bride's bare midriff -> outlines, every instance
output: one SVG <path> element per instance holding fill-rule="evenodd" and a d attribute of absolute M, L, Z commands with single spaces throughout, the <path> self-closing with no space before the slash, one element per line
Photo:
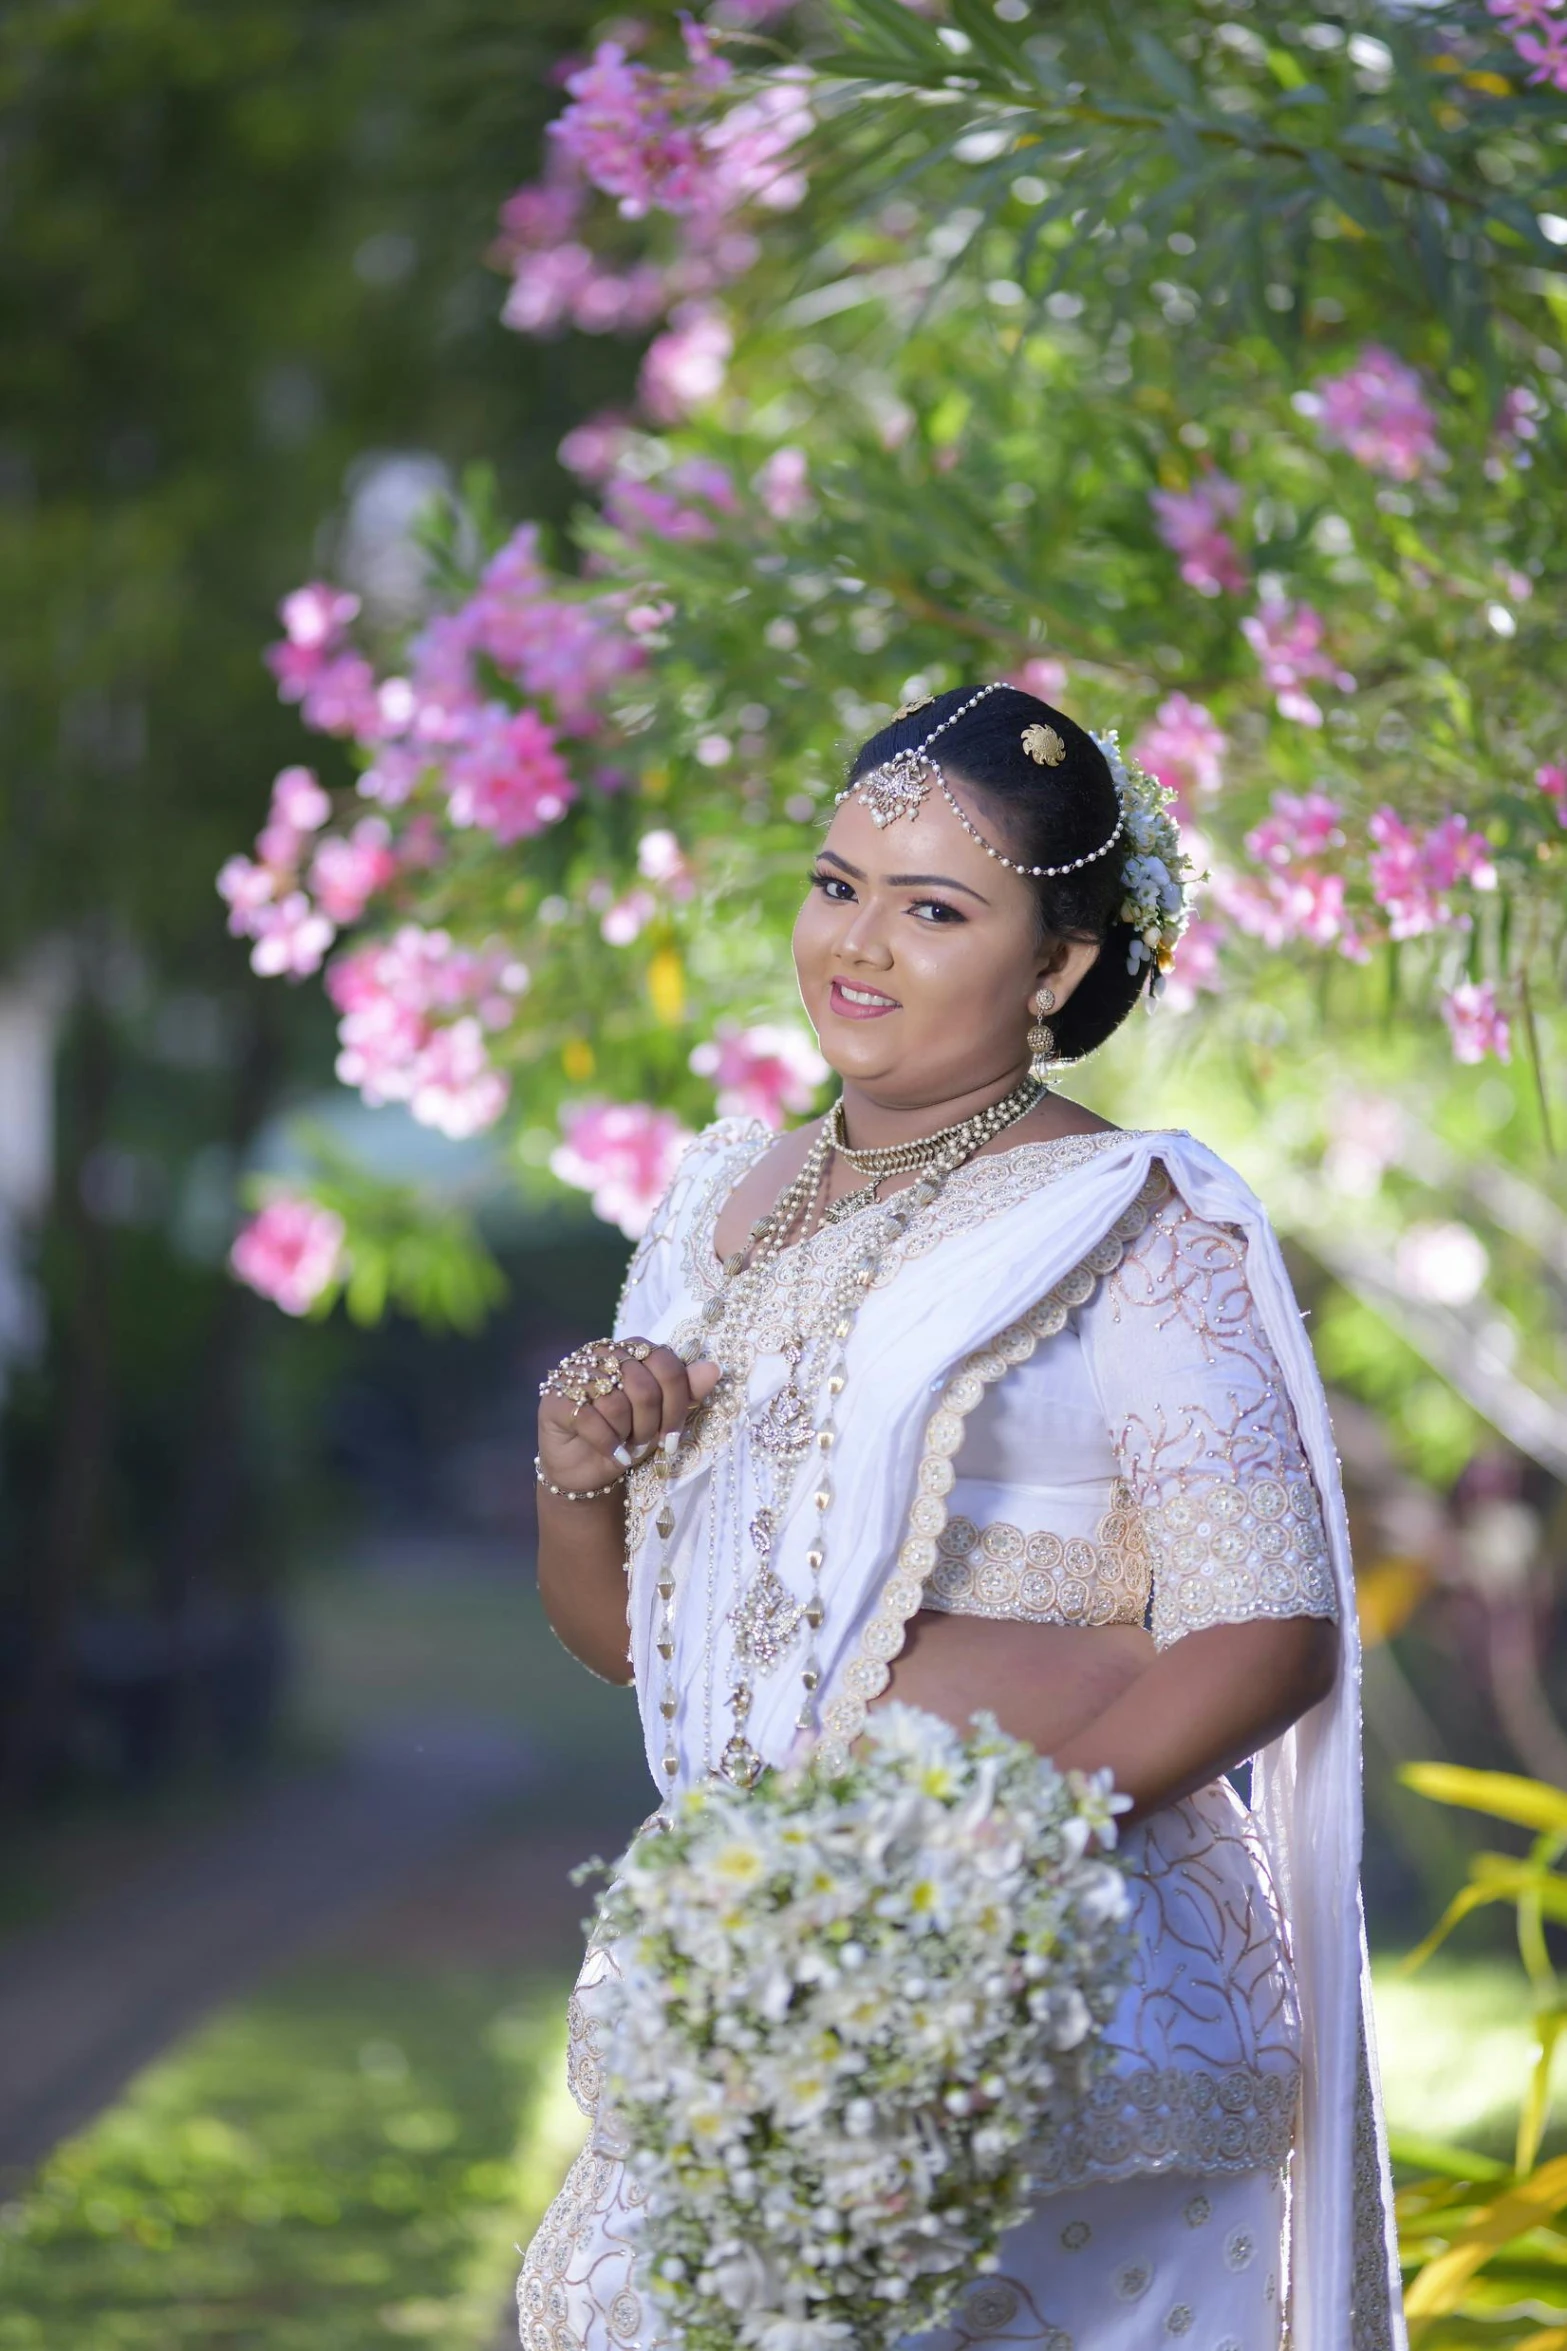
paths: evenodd
<path fill-rule="evenodd" d="M 1004 1729 L 1029 1740 L 1046 1755 L 1084 1729 L 1154 1662 L 1156 1652 L 1150 1634 L 1136 1625 L 1061 1626 L 961 1615 L 926 1609 L 914 1616 L 882 1701 L 894 1699 L 917 1705 L 963 1728 L 976 1708 L 990 1710 Z"/>

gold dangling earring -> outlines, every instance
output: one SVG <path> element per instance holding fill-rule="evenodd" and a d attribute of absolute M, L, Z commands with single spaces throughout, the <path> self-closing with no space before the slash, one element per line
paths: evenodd
<path fill-rule="evenodd" d="M 1056 1050 L 1054 1033 L 1042 1017 L 1055 1007 L 1057 999 L 1053 991 L 1047 987 L 1040 990 L 1033 1000 L 1033 1007 L 1036 1017 L 1035 1023 L 1028 1028 L 1026 1041 L 1030 1054 L 1030 1077 L 1040 1085 L 1046 1084 L 1051 1073 Z"/>

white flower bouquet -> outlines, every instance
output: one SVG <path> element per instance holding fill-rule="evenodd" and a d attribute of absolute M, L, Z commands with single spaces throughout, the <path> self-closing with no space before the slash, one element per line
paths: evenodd
<path fill-rule="evenodd" d="M 813 2351 L 838 2342 L 862 2351 L 940 2320 L 975 2273 L 997 2265 L 997 2240 L 1027 2213 L 1024 2153 L 1047 2102 L 1087 2087 L 1121 1980 L 1127 1898 L 1121 1866 L 1104 1857 L 1124 1805 L 1104 1775 L 1063 1774 L 983 1713 L 964 1734 L 923 1710 L 893 1702 L 873 1713 L 860 1755 L 834 1777 L 812 1760 L 765 1774 L 749 1792 L 710 1782 L 678 1798 L 669 1830 L 638 1835 L 602 1897 L 593 1939 L 612 1947 L 618 1968 L 602 2008 L 606 2114 L 644 2193 L 637 2275 L 685 2351 Z"/>

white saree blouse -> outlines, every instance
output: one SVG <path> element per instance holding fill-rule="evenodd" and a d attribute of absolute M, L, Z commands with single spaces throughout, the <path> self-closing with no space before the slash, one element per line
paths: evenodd
<path fill-rule="evenodd" d="M 1358 1654 L 1336 1457 L 1298 1312 L 1260 1207 L 1230 1170 L 1184 1134 L 1114 1132 L 1006 1148 L 968 1163 L 886 1249 L 855 1317 L 840 1400 L 823 1584 L 821 1739 L 841 1753 L 861 1728 L 921 1607 L 1064 1625 L 1146 1624 L 1160 1648 L 1217 1623 L 1305 1615 L 1339 1619 L 1345 1650 L 1338 1691 L 1257 1762 L 1251 1808 L 1221 1781 L 1130 1831 L 1136 1964 L 1112 2027 L 1107 2073 L 1084 2111 L 1053 2117 L 1034 2168 L 1053 2187 L 1156 2170 L 1290 2169 L 1295 2351 L 1386 2351 L 1398 2342 L 1359 1940 Z M 684 1786 L 711 1770 L 731 1726 L 724 1701 L 738 1674 L 731 1621 L 761 1558 L 800 1597 L 813 1524 L 799 1431 L 874 1207 L 787 1250 L 756 1275 L 723 1284 L 713 1238 L 720 1207 L 774 1136 L 757 1122 L 724 1120 L 694 1140 L 629 1267 L 615 1329 L 711 1356 L 725 1375 L 696 1415 L 663 1491 L 647 1468 L 628 1480 L 629 1647 L 654 1783 L 663 1786 L 650 1515 L 666 1499 L 674 1512 L 675 1745 Z M 746 1733 L 770 1762 L 798 1751 L 799 1655 L 758 1680 Z"/>

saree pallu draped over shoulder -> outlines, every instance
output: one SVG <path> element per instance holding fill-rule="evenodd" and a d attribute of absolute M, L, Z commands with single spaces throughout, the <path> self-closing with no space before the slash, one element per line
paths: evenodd
<path fill-rule="evenodd" d="M 853 1319 L 836 1419 L 824 1622 L 817 1637 L 823 1739 L 846 1749 L 887 1680 L 938 1559 L 952 1556 L 949 1501 L 967 1425 L 990 1391 L 1091 1311 L 1090 1303 L 1171 1194 L 1228 1246 L 1243 1274 L 1270 1388 L 1281 1382 L 1321 1513 L 1311 1510 L 1318 1595 L 1296 1612 L 1337 1615 L 1342 1658 L 1334 1692 L 1254 1761 L 1245 1830 L 1283 1916 L 1298 2016 L 1299 2098 L 1287 2168 L 1288 2320 L 1290 2351 L 1396 2351 L 1404 2343 L 1361 1914 L 1360 1666 L 1347 1522 L 1325 1397 L 1277 1242 L 1260 1202 L 1226 1163 L 1183 1132 L 1114 1132 L 1003 1151 L 972 1161 L 887 1252 Z M 696 1782 L 711 1765 L 726 1681 L 721 1640 L 754 1552 L 758 1512 L 765 1512 L 765 1563 L 791 1594 L 808 1590 L 812 1477 L 779 1476 L 781 1404 L 810 1386 L 812 1322 L 875 1208 L 782 1254 L 740 1320 L 700 1315 L 720 1287 L 711 1231 L 721 1202 L 772 1136 L 750 1122 L 723 1121 L 693 1144 L 629 1269 L 617 1330 L 712 1354 L 729 1375 L 700 1413 L 667 1494 L 678 1523 L 664 1553 L 677 1563 L 680 1784 Z M 651 1473 L 635 1474 L 628 1502 L 630 1652 L 655 1783 L 668 1735 L 657 1711 Z M 757 1680 L 747 1734 L 768 1763 L 798 1752 L 799 1675 L 786 1669 Z M 562 2240 L 556 2214 L 524 2269 L 524 2314 Z M 1278 1480 L 1267 1508 L 1310 1549 Z M 1007 2326 L 1005 2340 L 1045 2344 L 1052 2334 Z M 1238 1800 L 1222 1787 L 1202 1793 L 1210 1810 Z M 577 2039 L 592 2040 L 579 2008 Z"/>

